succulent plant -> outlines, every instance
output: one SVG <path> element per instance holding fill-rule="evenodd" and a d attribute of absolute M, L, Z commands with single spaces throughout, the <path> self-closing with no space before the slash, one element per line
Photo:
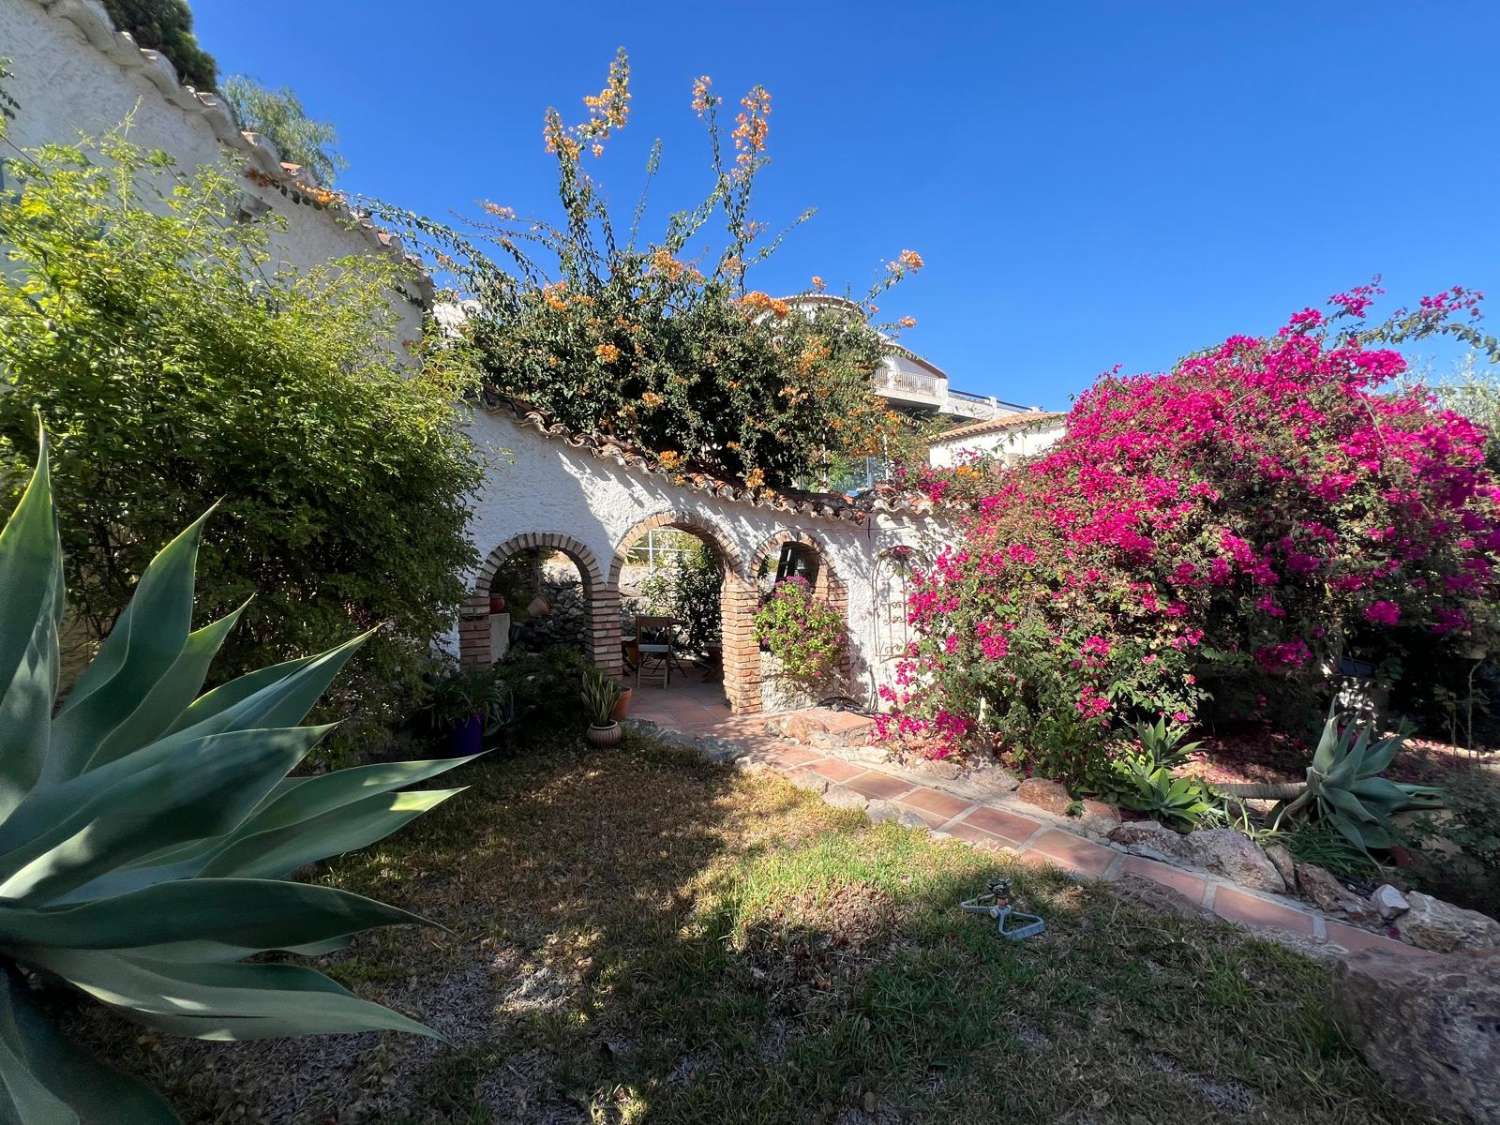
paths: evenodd
<path fill-rule="evenodd" d="M 64 587 L 44 434 L 35 474 L 0 536 L 0 1006 L 0 1122 L 175 1122 L 168 1104 L 144 1085 L 94 1061 L 47 1022 L 36 985 L 60 979 L 150 1029 L 197 1038 L 227 1040 L 378 1029 L 435 1034 L 412 1019 L 357 997 L 311 967 L 248 957 L 268 952 L 323 954 L 369 928 L 424 921 L 411 913 L 339 889 L 286 881 L 297 867 L 373 843 L 460 790 L 398 791 L 469 759 L 381 764 L 310 776 L 288 777 L 330 727 L 297 725 L 363 639 L 251 673 L 200 694 L 210 662 L 245 607 L 194 631 L 190 627 L 196 558 L 205 515 L 156 555 L 92 663 L 55 711 Z"/>
<path fill-rule="evenodd" d="M 620 685 L 609 675 L 596 668 L 586 668 L 582 673 L 580 698 L 592 724 L 600 727 L 611 722 L 611 714 L 621 695 Z"/>
<path fill-rule="evenodd" d="M 1339 714 L 1330 712 L 1303 783 L 1278 784 L 1240 784 L 1219 786 L 1224 795 L 1244 799 L 1266 799 L 1286 802 L 1277 813 L 1276 825 L 1284 818 L 1315 814 L 1366 854 L 1372 848 L 1387 848 L 1398 842 L 1389 828 L 1390 815 L 1406 809 L 1436 808 L 1442 804 L 1442 791 L 1436 787 L 1394 782 L 1382 776 L 1406 741 L 1404 733 L 1376 739 L 1372 728 L 1351 722 L 1341 723 Z"/>

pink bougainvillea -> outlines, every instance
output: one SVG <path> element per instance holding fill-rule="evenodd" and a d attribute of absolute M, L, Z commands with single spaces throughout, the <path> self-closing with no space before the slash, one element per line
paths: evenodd
<path fill-rule="evenodd" d="M 1396 386 L 1406 367 L 1398 351 L 1366 345 L 1339 326 L 1364 315 L 1377 291 L 1364 286 L 1331 298 L 1332 314 L 1305 309 L 1271 337 L 1235 336 L 1159 375 L 1105 376 L 1075 402 L 1062 441 L 1028 465 L 982 477 L 920 478 L 933 500 L 962 499 L 963 536 L 919 578 L 908 611 L 921 639 L 907 663 L 883 729 L 942 754 L 992 747 L 1037 760 L 1061 746 L 1064 760 L 1106 724 L 1140 717 L 1189 722 L 1205 702 L 1206 682 L 1319 680 L 1340 657 L 1378 649 L 1403 629 L 1454 639 L 1493 619 L 1500 534 L 1500 484 L 1484 465 L 1485 431 L 1418 390 Z M 1475 316 L 1477 295 L 1456 288 L 1400 315 L 1426 325 L 1459 312 Z M 1066 773 L 1078 764 L 1067 759 L 1050 767 Z"/>

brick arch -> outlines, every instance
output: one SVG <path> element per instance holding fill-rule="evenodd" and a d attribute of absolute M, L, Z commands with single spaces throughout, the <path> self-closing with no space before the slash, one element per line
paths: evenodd
<path fill-rule="evenodd" d="M 672 510 L 654 514 L 641 520 L 624 533 L 618 542 L 611 564 L 608 580 L 609 585 L 617 586 L 630 549 L 647 532 L 660 528 L 668 528 L 696 534 L 706 540 L 718 555 L 719 561 L 726 571 L 732 570 L 743 577 L 743 560 L 739 550 L 724 532 L 700 514 L 678 510 Z"/>
<path fill-rule="evenodd" d="M 532 532 L 514 536 L 492 549 L 479 569 L 464 604 L 459 636 L 460 658 L 463 662 L 488 664 L 494 660 L 490 634 L 489 599 L 493 578 L 505 561 L 517 552 L 530 549 L 555 550 L 565 554 L 578 568 L 582 581 L 584 599 L 588 614 L 587 656 L 598 663 L 601 653 L 607 654 L 610 639 L 606 625 L 612 628 L 614 650 L 618 655 L 618 593 L 611 596 L 601 568 L 592 551 L 573 537 L 560 532 Z"/>
<path fill-rule="evenodd" d="M 671 528 L 697 535 L 708 543 L 718 558 L 724 577 L 720 592 L 721 634 L 725 695 L 734 713 L 751 713 L 761 711 L 761 688 L 758 645 L 754 636 L 753 618 L 758 604 L 753 580 L 747 576 L 741 552 L 723 530 L 698 513 L 671 509 L 645 518 L 630 528 L 617 543 L 605 588 L 619 606 L 619 580 L 630 548 L 647 532 L 657 528 Z M 600 650 L 599 666 L 620 676 L 625 668 L 619 650 L 617 610 L 612 619 L 616 635 L 611 648 Z"/>
<path fill-rule="evenodd" d="M 747 571 L 752 590 L 759 596 L 758 577 L 761 566 L 777 555 L 786 543 L 796 543 L 812 548 L 819 557 L 818 572 L 813 585 L 813 593 L 838 612 L 845 624 L 846 644 L 839 668 L 840 686 L 847 690 L 852 674 L 851 654 L 855 640 L 849 625 L 849 611 L 848 588 L 836 570 L 831 555 L 822 542 L 807 533 L 791 529 L 783 529 L 770 536 L 754 554 Z"/>

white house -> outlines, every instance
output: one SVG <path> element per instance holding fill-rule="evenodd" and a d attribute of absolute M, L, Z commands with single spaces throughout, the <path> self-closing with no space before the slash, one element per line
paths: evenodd
<path fill-rule="evenodd" d="M 1003 413 L 991 418 L 965 424 L 944 432 L 932 440 L 929 447 L 929 464 L 935 468 L 952 467 L 973 456 L 995 457 L 1010 462 L 1041 452 L 1057 441 L 1064 434 L 1066 415 L 1062 413 L 1031 410 Z"/>

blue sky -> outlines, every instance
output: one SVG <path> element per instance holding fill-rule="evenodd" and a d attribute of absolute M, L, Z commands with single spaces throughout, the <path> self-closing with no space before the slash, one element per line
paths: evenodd
<path fill-rule="evenodd" d="M 632 120 L 597 168 L 620 214 L 633 206 L 652 139 L 665 142 L 654 215 L 697 201 L 709 186 L 704 135 L 689 106 L 691 80 L 704 72 L 732 99 L 759 81 L 773 93 L 770 154 L 756 209 L 774 227 L 811 205 L 819 211 L 752 280 L 771 292 L 802 289 L 812 273 L 861 292 L 887 259 L 908 246 L 923 254 L 927 268 L 884 300 L 881 315 L 918 317 L 904 341 L 948 371 L 955 387 L 1056 408 L 1108 367 L 1150 371 L 1233 332 L 1273 331 L 1291 311 L 1382 273 L 1392 301 L 1407 302 L 1456 282 L 1500 297 L 1500 125 L 1500 4 L 1481 0 L 1427 4 L 1199 3 L 748 4 L 550 3 L 256 0 L 193 0 L 199 38 L 229 72 L 296 89 L 313 115 L 336 123 L 350 168 L 339 185 L 442 217 L 489 198 L 529 213 L 553 207 L 553 167 L 540 146 L 542 110 L 554 104 L 576 121 L 582 95 L 598 90 L 617 45 L 631 52 Z"/>

